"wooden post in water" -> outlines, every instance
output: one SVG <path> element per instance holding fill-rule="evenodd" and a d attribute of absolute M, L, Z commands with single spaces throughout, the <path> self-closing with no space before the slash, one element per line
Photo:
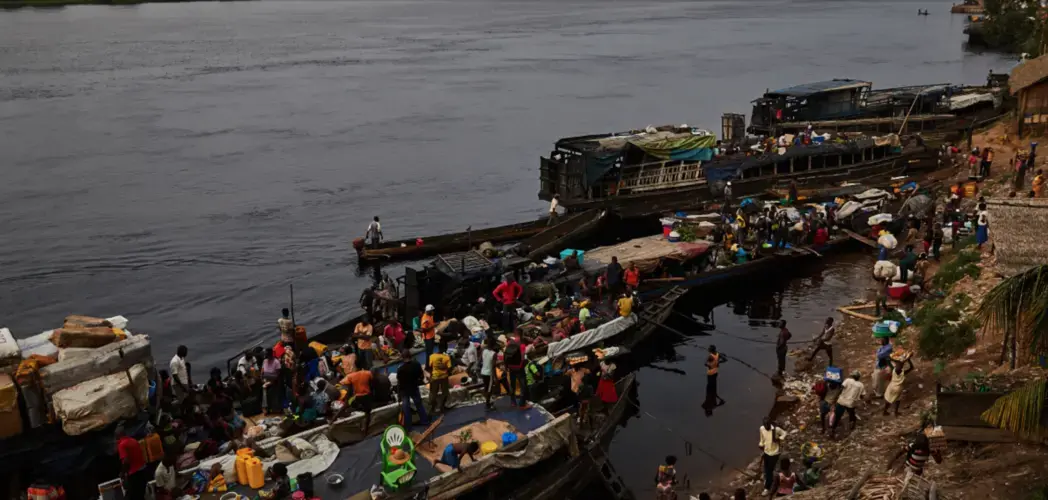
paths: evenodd
<path fill-rule="evenodd" d="M 297 326 L 297 323 L 295 322 L 294 303 L 293 283 L 289 283 L 290 297 L 290 314 L 293 325 L 293 328 Z"/>

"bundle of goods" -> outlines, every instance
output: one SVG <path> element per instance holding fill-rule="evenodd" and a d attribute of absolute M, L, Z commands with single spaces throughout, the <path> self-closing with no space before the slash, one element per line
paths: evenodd
<path fill-rule="evenodd" d="M 842 372 L 840 368 L 832 366 L 828 366 L 824 374 L 824 380 L 830 382 L 836 382 L 838 383 L 842 382 Z"/>
<path fill-rule="evenodd" d="M 947 447 L 947 439 L 943 429 L 940 425 L 935 427 L 925 428 L 924 433 L 929 440 L 929 444 L 932 451 L 944 451 Z"/>
<path fill-rule="evenodd" d="M 11 376 L 6 374 L 0 374 L 0 439 L 4 439 L 22 434 L 23 429 L 23 425 L 19 408 L 19 404 L 18 391 L 15 383 Z"/>
<path fill-rule="evenodd" d="M 904 362 L 908 360 L 912 356 L 912 352 L 904 348 L 896 347 L 890 356 L 891 360 L 897 362 Z"/>
<path fill-rule="evenodd" d="M 73 351 L 67 355 L 68 349 L 62 349 L 59 362 L 42 368 L 40 372 L 43 388 L 50 394 L 75 385 L 83 381 L 108 375 L 126 370 L 137 364 L 152 364 L 150 339 L 145 335 L 135 335 L 124 340 L 94 349 Z"/>
<path fill-rule="evenodd" d="M 17 341 L 7 328 L 0 328 L 0 373 L 13 373 L 18 367 L 22 360 L 21 350 Z"/>
<path fill-rule="evenodd" d="M 149 384 L 146 365 L 138 364 L 122 373 L 100 377 L 59 391 L 53 394 L 52 400 L 55 412 L 62 422 L 62 427 L 65 433 L 73 436 L 100 429 L 122 418 L 133 418 L 147 403 Z"/>
<path fill-rule="evenodd" d="M 877 240 L 877 244 L 889 250 L 893 250 L 898 246 L 898 242 L 894 235 L 883 230 Z"/>
<path fill-rule="evenodd" d="M 897 321 L 887 320 L 883 320 L 874 323 L 872 329 L 874 338 L 892 337 L 897 334 L 901 324 Z"/>
<path fill-rule="evenodd" d="M 890 261 L 886 260 L 876 261 L 874 266 L 873 273 L 874 278 L 881 279 L 893 279 L 901 273 L 897 265 Z"/>

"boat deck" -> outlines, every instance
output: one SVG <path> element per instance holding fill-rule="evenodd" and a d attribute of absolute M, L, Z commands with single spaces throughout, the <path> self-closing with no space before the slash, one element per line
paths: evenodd
<path fill-rule="evenodd" d="M 315 496 L 326 499 L 357 498 L 369 498 L 368 492 L 372 486 L 378 483 L 382 465 L 382 460 L 379 443 L 382 438 L 381 433 L 349 446 L 342 447 L 333 464 L 320 476 L 314 479 Z M 517 432 L 526 434 L 541 427 L 549 422 L 549 415 L 535 406 L 524 411 L 510 405 L 509 398 L 504 397 L 494 401 L 495 411 L 485 411 L 483 403 L 454 408 L 445 413 L 443 419 L 432 435 L 437 437 L 452 433 L 465 426 L 486 420 L 497 420 L 511 425 Z M 421 484 L 443 473 L 417 451 L 414 462 L 417 471 L 413 484 Z M 337 487 L 328 485 L 325 478 L 332 473 L 342 474 L 344 482 Z M 238 486 L 230 490 L 253 498 L 257 491 L 245 486 Z M 268 482 L 263 489 L 273 487 Z M 470 462 L 466 457 L 464 465 Z M 422 430 L 417 426 L 413 430 Z"/>

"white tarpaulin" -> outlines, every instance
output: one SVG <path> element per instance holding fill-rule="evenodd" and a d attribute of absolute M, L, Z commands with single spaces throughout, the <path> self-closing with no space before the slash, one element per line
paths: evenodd
<path fill-rule="evenodd" d="M 135 417 L 139 410 L 139 405 L 147 405 L 149 382 L 145 365 L 140 364 L 132 367 L 126 372 L 97 378 L 57 392 L 53 396 L 53 404 L 56 414 L 62 422 L 63 431 L 67 434 L 73 436 L 102 428 L 119 419 Z M 128 379 L 129 372 L 134 384 L 133 389 Z"/>
<path fill-rule="evenodd" d="M 995 99 L 992 93 L 979 93 L 977 94 L 966 94 L 954 96 L 950 98 L 949 107 L 951 111 L 962 109 L 984 102 L 994 103 Z"/>
<path fill-rule="evenodd" d="M 889 199 L 894 199 L 894 196 L 890 192 L 876 188 L 872 188 L 860 193 L 853 196 L 860 201 L 865 201 L 871 199 L 880 199 L 884 198 Z"/>
<path fill-rule="evenodd" d="M 57 357 L 59 353 L 58 347 L 53 344 L 51 340 L 53 334 L 53 330 L 48 330 L 24 339 L 19 339 L 18 344 L 21 349 L 23 358 L 28 359 L 31 355 L 35 354 L 43 356 Z"/>
<path fill-rule="evenodd" d="M 11 333 L 7 328 L 0 328 L 0 372 L 9 371 L 14 371 L 22 361 L 21 350 L 18 343 Z"/>
<path fill-rule="evenodd" d="M 340 451 L 339 447 L 324 434 L 316 434 L 308 440 L 317 450 L 317 454 L 307 459 L 303 459 L 292 462 L 285 462 L 289 477 L 294 477 L 307 472 L 311 473 L 315 478 L 319 478 L 336 460 Z M 231 453 L 200 461 L 197 467 L 178 472 L 183 476 L 190 475 L 197 470 L 207 471 L 215 463 L 221 463 L 225 477 L 236 477 L 235 466 L 235 455 Z M 269 468 L 279 462 L 276 458 L 262 459 L 263 473 L 268 473 Z M 267 450 L 273 452 L 275 446 Z"/>
<path fill-rule="evenodd" d="M 627 317 L 618 317 L 603 324 L 598 327 L 557 342 L 550 343 L 548 347 L 547 355 L 552 358 L 570 352 L 581 349 L 621 333 L 632 326 L 638 321 L 635 313 Z"/>

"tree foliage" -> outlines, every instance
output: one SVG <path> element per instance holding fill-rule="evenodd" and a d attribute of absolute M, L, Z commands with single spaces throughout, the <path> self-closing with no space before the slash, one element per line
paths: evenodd
<path fill-rule="evenodd" d="M 985 39 L 990 46 L 1002 50 L 1012 52 L 1027 52 L 1033 57 L 1040 55 L 1040 41 L 1042 37 L 1043 23 L 1040 19 L 1038 11 L 1039 3 L 1035 1 L 997 0 L 986 0 L 984 4 L 987 15 L 985 22 Z"/>
<path fill-rule="evenodd" d="M 993 288 L 985 297 L 976 312 L 976 317 L 986 325 L 1004 332 L 1030 332 L 1029 350 L 1035 355 L 1048 353 L 1048 265 L 1040 265 L 1006 279 Z"/>

